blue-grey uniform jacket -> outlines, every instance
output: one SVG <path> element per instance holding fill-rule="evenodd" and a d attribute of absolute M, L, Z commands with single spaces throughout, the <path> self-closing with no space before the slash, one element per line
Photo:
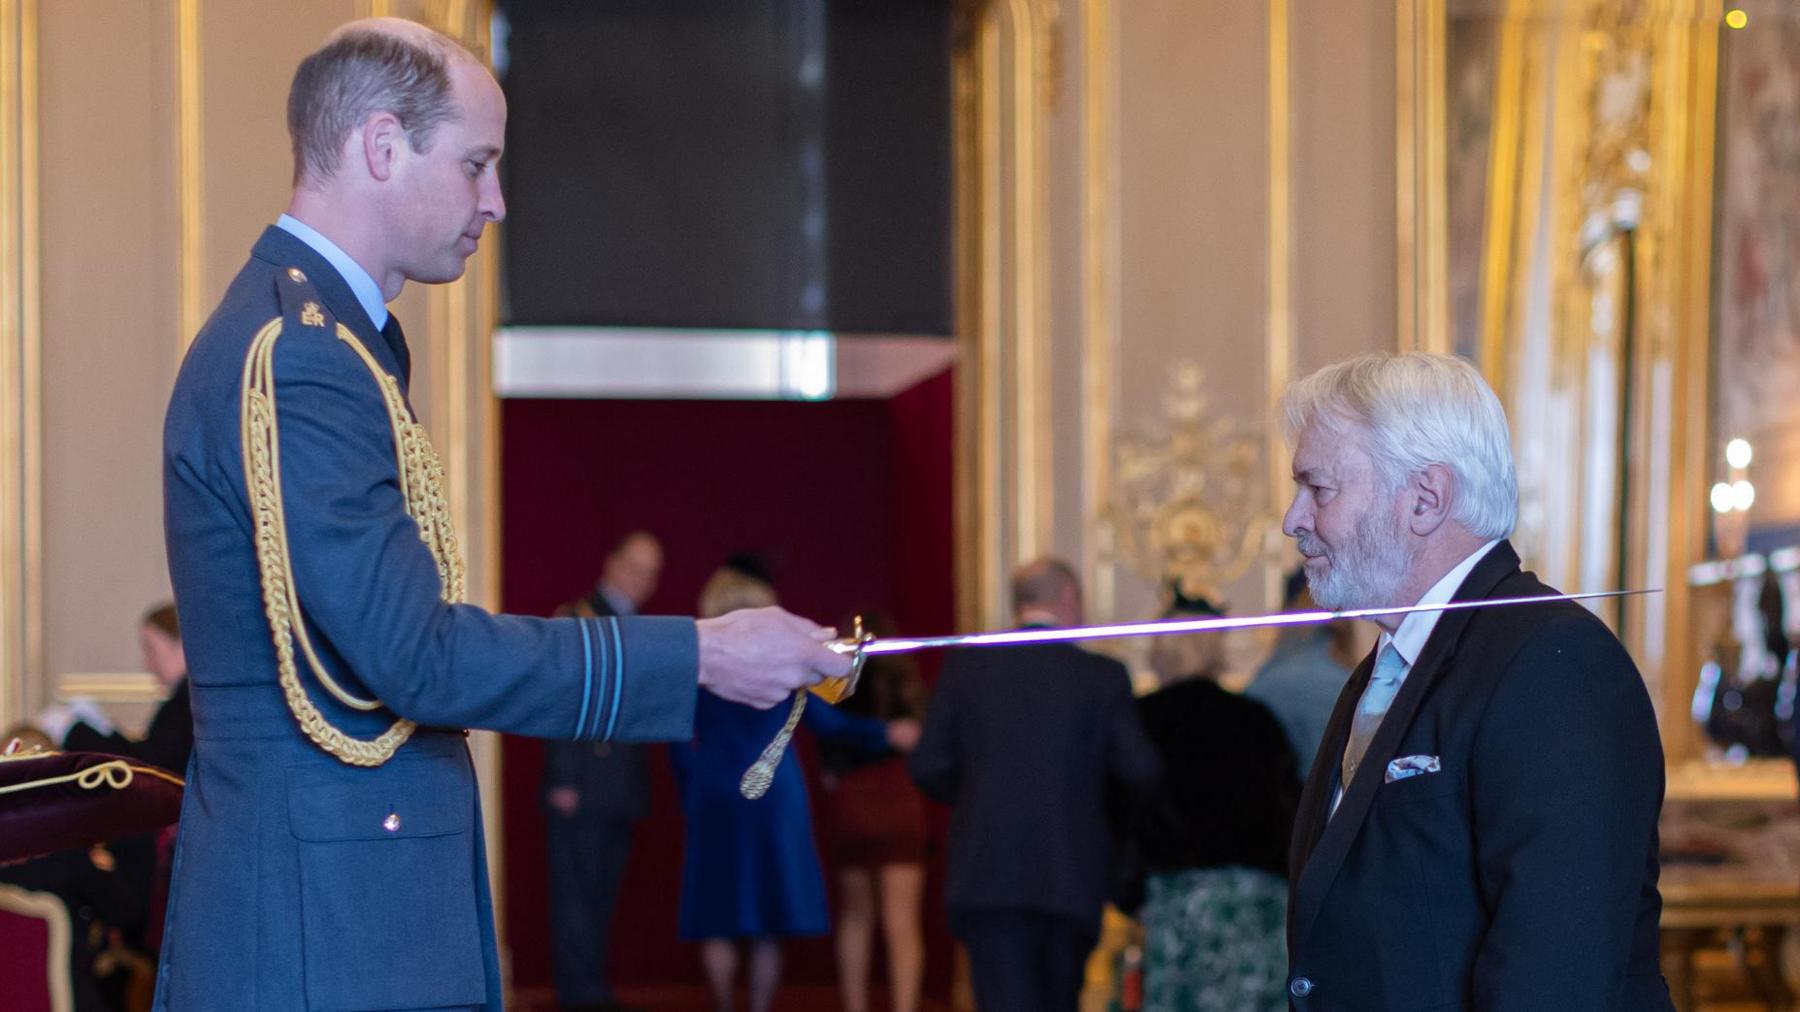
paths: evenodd
<path fill-rule="evenodd" d="M 195 340 L 177 379 L 164 429 L 165 523 L 170 568 L 190 670 L 196 746 L 189 764 L 155 1007 L 160 1010 L 501 1008 L 501 993 L 476 781 L 462 729 L 474 727 L 559 739 L 669 740 L 689 738 L 696 690 L 697 640 L 692 620 L 664 618 L 533 619 L 443 603 L 437 566 L 402 501 L 390 418 L 370 369 L 334 332 L 341 320 L 404 387 L 409 357 L 395 325 L 384 337 L 328 262 L 289 233 L 270 228 Z M 306 739 L 284 700 L 260 585 L 241 453 L 240 400 L 246 353 L 256 332 L 278 314 L 285 320 L 273 354 L 283 500 L 297 596 L 322 662 L 350 692 L 383 700 L 385 708 L 362 713 L 337 704 L 301 662 L 301 682 L 332 725 L 359 738 L 374 738 L 400 715 L 421 726 L 391 760 L 373 769 L 347 766 Z"/>

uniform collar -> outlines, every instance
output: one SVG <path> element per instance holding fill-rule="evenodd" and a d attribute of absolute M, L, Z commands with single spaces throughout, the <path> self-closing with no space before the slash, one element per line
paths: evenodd
<path fill-rule="evenodd" d="M 252 257 L 277 271 L 292 268 L 303 270 L 305 280 L 316 289 L 337 321 L 362 338 L 386 370 L 396 377 L 405 392 L 410 383 L 410 355 L 398 326 L 377 329 L 345 279 L 323 255 L 286 229 L 272 225 L 265 228 L 252 250 Z"/>
<path fill-rule="evenodd" d="M 628 597 L 603 582 L 595 588 L 601 597 L 611 606 L 615 614 L 619 616 L 631 616 L 637 613 L 636 604 Z"/>
<path fill-rule="evenodd" d="M 295 237 L 320 254 L 342 277 L 378 332 L 385 327 L 389 315 L 379 286 L 368 272 L 330 239 L 300 220 L 284 213 L 277 220 L 277 226 Z"/>

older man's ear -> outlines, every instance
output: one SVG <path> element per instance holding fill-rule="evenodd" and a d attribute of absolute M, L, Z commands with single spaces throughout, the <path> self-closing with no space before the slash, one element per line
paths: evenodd
<path fill-rule="evenodd" d="M 1429 537 L 1450 519 L 1454 503 L 1455 477 L 1451 467 L 1442 463 L 1431 463 L 1415 474 L 1409 486 L 1414 501 L 1408 521 L 1410 532 L 1419 537 Z"/>

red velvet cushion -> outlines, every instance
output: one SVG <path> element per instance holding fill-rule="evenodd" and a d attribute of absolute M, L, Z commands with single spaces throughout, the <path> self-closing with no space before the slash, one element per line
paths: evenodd
<path fill-rule="evenodd" d="M 183 786 L 181 780 L 168 773 L 120 757 L 96 753 L 35 752 L 23 755 L 0 756 L 0 864 L 132 835 L 152 833 L 178 820 Z"/>

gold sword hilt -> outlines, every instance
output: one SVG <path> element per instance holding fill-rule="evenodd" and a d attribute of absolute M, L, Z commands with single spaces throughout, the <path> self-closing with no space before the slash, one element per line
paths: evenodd
<path fill-rule="evenodd" d="M 845 676 L 826 678 L 810 687 L 808 691 L 829 703 L 836 704 L 850 697 L 857 689 L 861 672 L 867 659 L 866 646 L 876 638 L 865 629 L 862 615 L 854 616 L 851 635 L 829 642 L 826 646 L 835 653 L 851 655 L 852 659 L 851 669 Z"/>
<path fill-rule="evenodd" d="M 861 615 L 854 617 L 852 635 L 826 644 L 833 652 L 852 655 L 851 670 L 844 676 L 827 678 L 809 687 L 807 692 L 796 692 L 788 718 L 778 733 L 740 780 L 740 795 L 752 801 L 761 797 L 772 787 L 775 774 L 803 714 L 808 691 L 829 703 L 838 703 L 852 695 L 856 689 L 866 658 L 865 646 L 875 638 L 864 629 Z"/>

